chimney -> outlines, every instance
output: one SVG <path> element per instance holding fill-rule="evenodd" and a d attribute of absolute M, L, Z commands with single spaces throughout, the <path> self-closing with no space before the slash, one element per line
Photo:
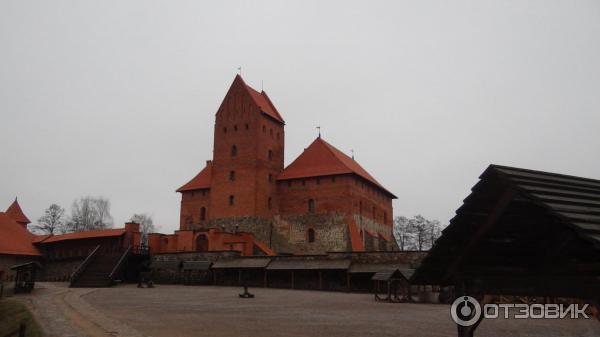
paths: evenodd
<path fill-rule="evenodd" d="M 125 223 L 125 230 L 128 232 L 140 232 L 140 224 L 135 222 L 130 221 L 130 222 Z"/>

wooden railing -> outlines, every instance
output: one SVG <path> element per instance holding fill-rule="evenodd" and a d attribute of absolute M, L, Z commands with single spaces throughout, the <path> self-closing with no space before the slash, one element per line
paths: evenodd
<path fill-rule="evenodd" d="M 96 247 L 76 269 L 71 276 L 70 283 L 72 285 L 91 262 L 100 249 L 101 245 L 97 245 Z"/>
<path fill-rule="evenodd" d="M 129 245 L 115 265 L 109 276 L 109 284 L 112 284 L 114 278 L 131 252 L 132 251 L 132 247 L 133 246 Z"/>

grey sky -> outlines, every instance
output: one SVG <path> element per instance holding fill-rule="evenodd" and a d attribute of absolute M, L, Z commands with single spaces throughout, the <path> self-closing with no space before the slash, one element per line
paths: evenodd
<path fill-rule="evenodd" d="M 214 114 L 241 64 L 245 81 L 259 90 L 262 83 L 286 121 L 286 164 L 290 163 L 316 136 L 315 126 L 320 125 L 325 139 L 347 153 L 354 148 L 358 162 L 399 198 L 394 204 L 394 215 L 422 215 L 448 222 L 487 164 L 494 163 L 600 178 L 600 1 L 362 1 L 231 2 L 171 1 L 0 1 L 0 208 L 6 208 L 17 194 L 26 214 L 35 221 L 49 204 L 58 203 L 69 210 L 73 200 L 83 195 L 100 195 L 110 199 L 116 226 L 137 212 L 149 212 L 165 233 L 178 227 L 180 197 L 174 190 L 194 176 L 212 154 Z"/>

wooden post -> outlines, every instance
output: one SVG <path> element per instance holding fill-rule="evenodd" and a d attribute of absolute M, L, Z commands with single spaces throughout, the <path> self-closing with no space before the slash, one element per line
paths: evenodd
<path fill-rule="evenodd" d="M 291 274 L 291 289 L 292 289 L 296 288 L 294 286 L 294 272 L 292 269 Z"/>
<path fill-rule="evenodd" d="M 263 287 L 266 288 L 268 287 L 267 270 L 264 270 L 263 273 Z"/>

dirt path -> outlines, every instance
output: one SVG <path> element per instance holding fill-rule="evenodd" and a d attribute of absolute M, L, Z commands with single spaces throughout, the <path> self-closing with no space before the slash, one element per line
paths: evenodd
<path fill-rule="evenodd" d="M 36 288 L 33 294 L 23 297 L 41 326 L 47 337 L 105 337 L 109 336 L 138 337 L 144 336 L 137 331 L 117 320 L 109 318 L 84 301 L 81 297 L 99 290 L 87 288 L 67 288 L 65 284 L 59 283 L 40 283 Z"/>

